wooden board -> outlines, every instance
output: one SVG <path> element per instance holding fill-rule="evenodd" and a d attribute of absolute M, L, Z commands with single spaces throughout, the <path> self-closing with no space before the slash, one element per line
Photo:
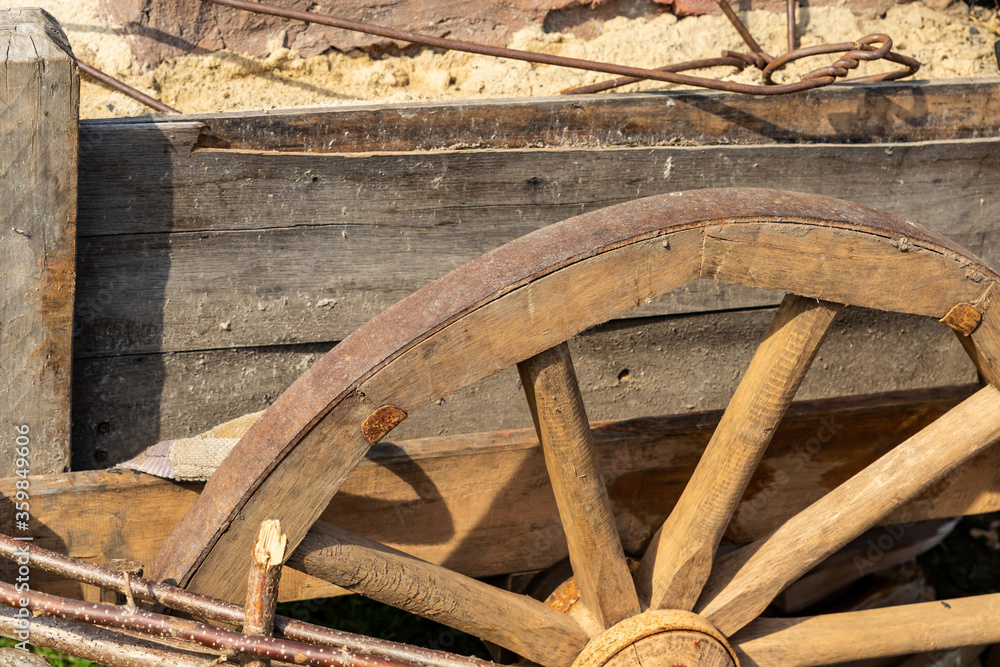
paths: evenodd
<path fill-rule="evenodd" d="M 136 124 L 143 139 L 123 153 L 124 129 L 115 141 L 81 150 L 81 210 L 77 317 L 85 323 L 76 339 L 78 357 L 337 341 L 407 294 L 489 249 L 561 219 L 634 198 L 678 190 L 719 186 L 764 186 L 830 195 L 874 206 L 926 225 L 992 262 L 1000 258 L 995 236 L 1000 205 L 994 185 L 1000 178 L 1000 139 L 960 140 L 892 145 L 794 145 L 450 152 L 366 155 L 313 155 L 197 150 Z M 697 283 L 642 307 L 637 314 L 684 313 L 775 304 L 776 295 Z M 124 189 L 107 187 L 131 179 L 141 183 Z M 142 143 L 157 138 L 159 148 Z"/>
<path fill-rule="evenodd" d="M 311 345 L 204 351 L 77 360 L 74 371 L 78 380 L 74 397 L 74 470 L 103 467 L 126 460 L 158 440 L 194 435 L 233 417 L 265 408 L 331 346 Z M 586 332 L 570 342 L 589 416 L 603 420 L 721 408 L 725 406 L 773 314 L 773 309 L 745 311 L 616 321 Z M 975 382 L 975 371 L 949 329 L 927 318 L 848 308 L 841 314 L 800 392 L 802 399 Z M 412 414 L 393 433 L 393 440 L 527 427 L 532 423 L 516 372 L 510 369 Z"/>
<path fill-rule="evenodd" d="M 1000 102 L 997 94 L 1000 78 L 971 81 L 906 81 L 877 84 L 838 85 L 784 97 L 767 98 L 706 91 L 678 91 L 666 93 L 541 97 L 527 99 L 376 105 L 322 109 L 187 115 L 176 122 L 195 121 L 205 124 L 197 143 L 198 147 L 303 152 L 335 152 L 416 151 L 458 149 L 503 149 L 549 147 L 588 147 L 768 143 L 862 143 L 967 138 L 995 136 L 1000 128 Z M 86 126 L 98 131 L 122 121 L 87 121 Z"/>
<path fill-rule="evenodd" d="M 128 459 L 160 440 L 195 435 L 236 416 L 258 411 L 269 404 L 314 362 L 330 349 L 331 344 L 196 351 L 191 352 L 77 359 L 74 366 L 73 425 L 73 470 L 106 468 Z"/>
<path fill-rule="evenodd" d="M 376 445 L 324 513 L 322 520 L 473 577 L 548 567 L 566 556 L 566 548 L 554 499 L 533 428 Z M 742 543 L 760 537 L 970 394 L 974 386 L 794 403 L 749 487 L 725 538 Z M 131 472 L 92 471 L 32 479 L 32 512 L 37 521 L 36 544 L 96 562 L 124 556 L 150 565 L 165 537 L 196 498 L 198 486 L 178 484 Z M 720 411 L 594 425 L 601 469 L 612 500 L 617 526 L 627 553 L 639 554 L 680 493 L 720 417 Z M 1000 448 L 992 448 L 888 520 L 897 522 L 1000 510 Z M 328 595 L 332 590 L 291 574 L 283 579 L 284 599 Z M 35 572 L 32 585 L 63 594 L 80 594 L 78 587 L 54 583 Z M 9 496 L 13 480 L 0 480 L 0 495 Z M 12 512 L 0 513 L 9 522 Z"/>
<path fill-rule="evenodd" d="M 87 471 L 31 478 L 32 537 L 35 545 L 102 565 L 115 558 L 131 559 L 145 564 L 147 569 L 171 526 L 193 503 L 202 485 L 175 483 L 131 471 Z M 35 569 L 32 573 L 31 588 L 96 602 L 100 600 L 100 591 L 96 587 L 63 580 Z M 281 582 L 281 599 L 297 599 L 340 594 L 340 589 L 289 570 Z M 0 482 L 4 510 L 0 530 L 9 534 L 13 511 L 11 507 L 15 479 L 5 479 Z"/>
<path fill-rule="evenodd" d="M 85 121 L 80 131 L 80 271 L 75 349 L 74 467 L 89 468 L 123 460 L 157 439 L 198 432 L 235 414 L 262 408 L 303 371 L 313 358 L 388 306 L 444 272 L 504 242 L 577 213 L 645 194 L 716 185 L 763 185 L 831 194 L 888 209 L 942 231 L 991 261 L 1000 256 L 994 234 L 1000 210 L 993 186 L 1000 174 L 995 126 L 989 124 L 1000 81 L 837 86 L 775 101 L 713 93 L 646 94 L 187 116 L 152 123 L 139 119 Z M 523 424 L 524 414 L 500 409 L 516 391 L 509 377 L 503 389 L 478 390 L 469 402 L 457 396 L 403 423 L 410 437 Z M 778 294 L 697 280 L 667 297 L 634 311 L 639 316 L 726 310 L 777 304 Z M 603 385 L 601 402 L 634 405 L 635 411 L 603 413 L 608 418 L 688 409 L 675 391 L 666 405 L 632 400 L 615 377 Z M 716 408 L 714 382 L 687 379 L 675 378 L 692 404 Z M 962 380 L 924 377 L 902 385 L 881 385 L 862 363 L 864 391 Z M 879 142 L 924 139 L 916 144 L 776 145 L 770 142 Z M 827 360 L 835 366 L 858 363 L 846 357 Z M 856 391 L 850 373 L 842 391 Z"/>
<path fill-rule="evenodd" d="M 53 17 L 41 9 L 0 9 L 0 70 L 4 83 L 0 90 L 0 236 L 0 418 L 0 476 L 11 476 L 19 469 L 38 474 L 69 469 L 71 336 L 73 332 L 79 81 L 70 45 Z M 29 452 L 22 465 L 15 467 L 17 437 Z"/>

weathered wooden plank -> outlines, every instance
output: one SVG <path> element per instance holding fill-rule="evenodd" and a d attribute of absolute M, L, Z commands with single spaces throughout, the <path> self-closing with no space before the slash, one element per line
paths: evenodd
<path fill-rule="evenodd" d="M 558 220 L 632 198 L 677 190 L 725 185 L 766 186 L 837 196 L 886 210 L 932 228 L 995 264 L 1000 258 L 996 232 L 1000 206 L 994 185 L 1000 178 L 1000 139 L 981 139 L 889 145 L 745 146 L 694 148 L 670 147 L 606 150 L 477 151 L 358 156 L 270 154 L 197 150 L 189 154 L 168 141 L 172 154 L 149 158 L 163 164 L 142 171 L 144 185 L 120 192 L 102 187 L 98 178 L 125 183 L 135 164 L 116 171 L 110 146 L 82 192 L 77 317 L 88 324 L 78 328 L 78 355 L 92 356 L 339 340 L 406 294 L 485 251 Z M 746 307 L 777 303 L 775 295 L 696 283 L 636 311 L 643 315 Z"/>
<path fill-rule="evenodd" d="M 910 81 L 826 87 L 786 97 L 766 98 L 704 91 L 535 98 L 528 99 L 363 106 L 328 109 L 189 115 L 175 122 L 198 121 L 206 127 L 197 140 L 199 147 L 306 152 L 343 152 L 410 151 L 487 148 L 586 147 L 804 142 L 856 143 L 968 138 L 996 135 L 1000 128 L 1000 98 L 997 94 L 1000 78 L 971 81 L 921 82 Z M 116 121 L 88 121 L 87 130 L 102 133 Z"/>
<path fill-rule="evenodd" d="M 1 9 L 0 16 L 0 114 L 0 267 L 0 423 L 3 429 L 0 447 L 0 476 L 12 476 L 17 468 L 39 474 L 69 469 L 71 343 L 75 279 L 75 247 L 79 81 L 70 45 L 53 17 L 41 9 Z M 30 451 L 23 466 L 15 466 L 15 439 Z"/>
<path fill-rule="evenodd" d="M 31 478 L 31 506 L 33 543 L 48 549 L 103 565 L 115 557 L 136 560 L 148 566 L 170 528 L 197 497 L 202 485 L 175 483 L 131 471 L 86 471 Z M 295 571 L 290 571 L 281 579 L 281 599 L 287 600 L 338 594 L 341 590 Z M 95 587 L 65 580 L 34 569 L 31 576 L 31 587 L 60 595 L 100 601 L 100 591 Z M 2 479 L 0 483 L 2 514 L 0 525 L 7 534 L 13 516 L 12 503 L 14 479 Z"/>
<path fill-rule="evenodd" d="M 107 358 L 77 359 L 74 366 L 73 409 L 73 470 L 104 468 L 127 460 L 159 440 L 196 434 L 238 415 L 257 411 L 268 405 L 314 362 L 331 348 L 332 344 L 309 345 L 126 356 Z"/>
<path fill-rule="evenodd" d="M 472 577 L 545 568 L 566 556 L 566 544 L 540 449 L 533 428 L 377 444 L 323 514 L 324 521 Z M 726 539 L 741 542 L 759 538 L 972 393 L 974 385 L 873 396 L 860 396 L 792 404 L 745 495 Z M 150 565 L 166 536 L 193 503 L 199 485 L 179 484 L 128 471 L 91 471 L 32 479 L 32 512 L 38 545 L 95 562 L 122 556 Z M 598 456 L 626 553 L 639 554 L 678 498 L 722 413 L 716 411 L 593 425 Z M 893 523 L 1000 509 L 1000 448 L 992 448 L 887 520 Z M 332 591 L 288 572 L 283 578 L 284 598 L 328 595 Z M 57 584 L 36 571 L 31 582 L 44 590 L 75 595 L 81 592 L 75 585 Z M 0 480 L 0 495 L 9 496 L 14 479 Z M 0 530 L 7 530 L 13 512 L 4 510 Z"/>
<path fill-rule="evenodd" d="M 236 416 L 265 408 L 330 347 L 329 343 L 76 360 L 75 367 L 73 469 L 104 467 L 128 459 L 158 440 L 194 435 Z M 773 314 L 772 309 L 616 321 L 586 332 L 570 342 L 589 417 L 601 420 L 724 408 Z M 949 329 L 927 318 L 848 308 L 839 316 L 799 394 L 803 399 L 975 382 L 975 370 Z M 515 370 L 509 369 L 410 415 L 392 434 L 399 439 L 529 427 L 531 420 Z"/>

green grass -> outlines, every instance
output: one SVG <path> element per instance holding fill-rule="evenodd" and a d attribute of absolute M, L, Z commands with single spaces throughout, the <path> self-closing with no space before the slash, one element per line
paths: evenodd
<path fill-rule="evenodd" d="M 95 666 L 95 663 L 84 659 L 66 655 L 55 651 L 38 647 L 32 646 L 30 652 L 45 657 L 54 667 L 90 667 Z M 6 638 L 0 637 L 0 647 L 13 647 L 17 642 Z"/>

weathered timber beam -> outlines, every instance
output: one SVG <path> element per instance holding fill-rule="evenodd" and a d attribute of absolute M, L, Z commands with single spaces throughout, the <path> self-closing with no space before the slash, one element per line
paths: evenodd
<path fill-rule="evenodd" d="M 80 80 L 70 46 L 55 19 L 41 8 L 0 9 L 0 133 L 0 299 L 0 424 L 0 476 L 61 472 L 70 468 L 70 379 L 76 256 L 77 176 L 77 134 Z"/>
<path fill-rule="evenodd" d="M 533 428 L 378 444 L 343 486 L 322 517 L 325 521 L 472 577 L 545 568 L 566 556 L 565 539 Z M 725 538 L 742 543 L 761 537 L 972 393 L 976 387 L 967 386 L 793 403 L 749 485 Z M 90 471 L 32 478 L 32 534 L 40 547 L 99 562 L 122 557 L 150 564 L 167 535 L 193 503 L 200 485 L 179 484 L 128 471 Z M 626 553 L 639 554 L 679 496 L 721 415 L 716 411 L 669 417 L 594 423 L 595 444 Z M 993 448 L 963 467 L 914 502 L 885 519 L 890 523 L 1000 510 L 1000 450 Z M 282 599 L 328 596 L 338 591 L 289 569 L 282 580 Z M 36 583 L 43 591 L 97 599 L 94 590 L 43 579 L 40 572 Z M 15 479 L 0 480 L 0 492 L 9 504 Z M 14 513 L 6 510 L 1 514 L 8 522 Z M 525 525 L 542 526 L 526 532 Z"/>
<path fill-rule="evenodd" d="M 79 271 L 77 358 L 338 341 L 407 295 L 482 253 L 559 220 L 640 197 L 715 186 L 768 187 L 834 196 L 882 209 L 931 228 L 995 264 L 1000 263 L 992 239 L 1000 227 L 1000 204 L 992 184 L 1000 180 L 1000 139 L 955 140 L 905 144 L 788 145 L 493 151 L 358 155 L 311 155 L 194 149 L 198 128 L 190 123 L 181 127 L 130 126 L 81 147 Z M 778 304 L 778 294 L 698 281 L 633 310 L 628 316 L 700 312 Z"/>
<path fill-rule="evenodd" d="M 766 99 L 728 93 L 677 91 L 667 93 L 603 95 L 344 107 L 336 109 L 295 110 L 187 115 L 175 122 L 195 121 L 204 124 L 196 145 L 207 148 L 307 152 L 368 152 L 441 150 L 457 147 L 468 149 L 508 149 L 532 147 L 596 147 L 671 144 L 682 140 L 686 145 L 791 142 L 855 143 L 964 138 L 995 135 L 1000 128 L 999 78 L 969 81 L 901 82 L 828 87 L 783 98 Z M 86 131 L 99 132 L 122 121 L 88 121 Z"/>

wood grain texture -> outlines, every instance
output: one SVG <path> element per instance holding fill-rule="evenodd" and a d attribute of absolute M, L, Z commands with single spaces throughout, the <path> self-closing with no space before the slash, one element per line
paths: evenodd
<path fill-rule="evenodd" d="M 982 320 L 979 326 L 972 335 L 964 338 L 960 336 L 960 341 L 984 378 L 995 386 L 1000 387 L 1000 298 L 997 287 L 993 286 L 982 298 L 978 305 L 982 312 Z"/>
<path fill-rule="evenodd" d="M 502 590 L 335 527 L 322 523 L 316 525 L 291 557 L 290 565 L 317 577 L 366 596 L 498 644 L 546 667 L 560 667 L 569 665 L 587 642 L 588 636 L 570 617 L 534 599 Z"/>
<path fill-rule="evenodd" d="M 628 245 L 569 264 L 566 268 L 507 292 L 506 271 L 490 277 L 500 293 L 489 293 L 490 282 L 474 284 L 473 296 L 466 294 L 466 274 L 476 274 L 476 266 L 462 268 L 387 312 L 317 363 L 264 414 L 209 482 L 206 493 L 171 535 L 153 570 L 160 576 L 183 577 L 181 568 L 193 568 L 211 553 L 189 584 L 195 590 L 237 600 L 241 589 L 229 568 L 244 559 L 253 535 L 232 521 L 238 515 L 251 522 L 278 517 L 288 535 L 290 548 L 296 546 L 366 450 L 368 443 L 361 434 L 360 422 L 379 405 L 391 404 L 408 413 L 551 346 L 640 302 L 691 280 L 697 271 L 698 231 L 692 230 L 675 233 L 667 245 L 657 238 Z M 524 242 L 546 260 L 575 251 L 589 240 L 586 235 L 557 250 Z M 514 273 L 530 270 L 531 262 L 514 261 L 514 252 L 506 258 L 485 257 L 482 263 L 508 264 L 507 271 Z M 636 266 L 647 267 L 637 273 L 630 290 L 619 289 L 621 282 L 606 279 Z M 401 354 L 393 337 L 382 335 L 394 325 L 396 338 L 427 328 Z M 364 369 L 365 363 L 384 354 L 396 356 L 393 364 Z M 191 537 L 191 531 L 215 535 L 204 544 Z M 422 302 L 424 293 L 435 294 L 430 310 Z M 327 443 L 336 443 L 343 451 L 331 457 Z M 462 320 L 442 328 L 435 318 Z M 230 527 L 220 538 L 215 530 L 220 521 Z M 487 303 L 473 310 L 466 301 Z M 275 499 L 295 497 L 288 505 Z M 598 226 L 592 233 L 598 236 L 606 231 Z"/>
<path fill-rule="evenodd" d="M 834 199 L 765 190 L 722 189 L 651 198 L 573 218 L 510 243 L 463 266 L 386 311 L 321 359 L 271 406 L 226 459 L 194 507 L 172 533 L 154 567 L 154 576 L 185 582 L 199 569 L 194 585 L 225 599 L 240 593 L 229 568 L 247 554 L 254 535 L 233 521 L 240 515 L 250 523 L 269 517 L 281 520 L 294 547 L 365 451 L 353 445 L 360 422 L 379 405 L 394 405 L 407 414 L 688 282 L 701 270 L 701 231 L 726 224 L 762 230 L 756 244 L 766 247 L 781 230 L 772 221 L 791 220 L 786 225 L 849 230 L 860 240 L 904 236 L 916 252 L 886 258 L 911 271 L 914 265 L 937 276 L 949 276 L 954 293 L 983 292 L 984 282 L 998 279 L 951 241 L 892 215 Z M 889 302 L 900 312 L 944 314 L 955 302 L 942 305 L 942 296 L 926 282 L 902 298 L 871 291 L 853 292 L 847 302 L 867 306 Z M 849 275 L 831 277 L 834 288 L 845 292 Z M 325 450 L 332 442 L 343 448 L 333 457 Z M 298 512 L 283 500 L 297 494 Z M 349 396 L 358 405 L 339 411 Z M 754 245 L 747 256 L 764 261 Z M 872 243 L 873 256 L 888 252 Z M 363 402 L 365 414 L 351 423 Z M 324 439 L 324 431 L 346 439 Z"/>
<path fill-rule="evenodd" d="M 787 410 L 842 305 L 789 295 L 785 297 L 738 387 L 679 501 L 655 536 L 636 573 L 637 588 L 650 608 L 691 610 L 708 576 L 719 544 L 734 512 L 779 423 Z"/>
<path fill-rule="evenodd" d="M 371 445 L 360 429 L 360 422 L 377 407 L 362 394 L 352 394 L 339 403 L 324 419 L 301 438 L 301 446 L 293 448 L 281 459 L 280 473 L 267 476 L 246 503 L 226 516 L 215 503 L 196 503 L 178 525 L 183 526 L 203 520 L 210 521 L 223 514 L 228 529 L 214 540 L 212 557 L 182 582 L 193 592 L 216 591 L 218 596 L 242 604 L 246 592 L 242 585 L 242 573 L 249 564 L 250 554 L 246 547 L 247 525 L 273 519 L 279 520 L 287 537 L 288 556 L 323 512 L 330 500 L 364 457 Z M 238 471 L 235 478 L 214 474 L 203 492 L 203 497 L 209 498 L 213 485 L 224 488 L 242 486 L 246 481 Z M 172 573 L 167 561 L 169 537 L 154 562 L 153 571 Z M 254 464 L 265 465 L 268 452 L 255 452 L 256 462 L 237 461 L 236 470 L 245 464 L 250 472 Z M 337 444 L 332 450 L 317 445 L 326 441 Z M 250 529 L 251 547 L 254 531 Z"/>
<path fill-rule="evenodd" d="M 252 563 L 248 575 L 246 601 L 242 632 L 250 635 L 270 637 L 274 628 L 275 614 L 285 548 L 285 540 L 277 521 L 265 521 L 261 525 L 253 551 Z M 271 667 L 271 660 L 243 653 L 240 657 L 240 667 Z"/>
<path fill-rule="evenodd" d="M 79 357 L 340 340 L 392 304 L 455 267 L 503 243 L 573 215 L 643 196 L 710 186 L 774 186 L 855 200 L 930 226 L 996 264 L 1000 249 L 994 240 L 1000 205 L 992 184 L 1000 180 L 1000 152 L 995 139 L 879 145 L 665 147 L 606 149 L 489 151 L 358 155 L 305 155 L 193 150 L 190 141 L 197 128 L 189 125 L 154 129 L 136 127 L 81 148 L 80 248 L 77 317 L 86 323 L 76 337 Z M 777 304 L 781 297 L 752 290 L 696 285 L 642 307 L 640 314 L 683 313 Z"/>
<path fill-rule="evenodd" d="M 341 107 L 337 109 L 285 110 L 188 115 L 172 122 L 196 121 L 205 125 L 196 145 L 203 148 L 336 153 L 465 149 L 570 148 L 676 144 L 818 143 L 856 143 L 929 140 L 996 136 L 999 78 L 974 81 L 905 81 L 830 87 L 803 92 L 791 97 L 770 99 L 710 91 L 673 91 L 664 93 L 542 97 L 520 100 L 471 101 Z M 88 131 L 106 134 L 116 121 L 86 121 Z"/>
<path fill-rule="evenodd" d="M 127 460 L 156 441 L 198 434 L 237 415 L 263 410 L 332 346 L 327 344 L 226 349 L 76 360 L 73 405 L 74 469 L 101 468 Z M 608 420 L 718 409 L 726 405 L 773 315 L 773 308 L 683 316 L 619 320 L 589 330 L 569 341 L 590 419 Z M 805 399 L 973 383 L 977 376 L 951 331 L 929 318 L 847 308 L 840 314 L 812 372 L 806 378 L 799 394 Z M 530 413 L 520 408 L 524 395 L 515 369 L 508 369 L 408 416 L 390 436 L 393 441 L 530 427 Z M 714 350 L 716 361 L 706 364 L 706 349 Z"/>
<path fill-rule="evenodd" d="M 901 504 L 907 502 L 1000 437 L 1000 391 L 988 385 L 934 422 L 794 517 L 772 534 L 718 560 L 696 609 L 728 635 L 740 629 L 762 612 L 780 591 L 819 562 L 888 515 Z"/>
<path fill-rule="evenodd" d="M 638 667 L 642 665 L 668 665 L 675 667 L 686 665 L 702 665 L 714 667 L 733 667 L 738 657 L 723 635 L 704 619 L 688 611 L 676 610 L 650 610 L 621 621 L 589 642 L 574 662 L 572 667 Z"/>
<path fill-rule="evenodd" d="M 961 278 L 943 262 L 939 249 L 912 242 L 905 229 L 885 235 L 861 235 L 844 229 L 786 224 L 773 226 L 761 225 L 731 225 L 706 229 L 703 263 L 703 277 L 767 289 L 783 286 L 788 292 L 836 302 L 856 304 L 878 309 L 927 315 L 940 319 L 958 302 L 979 300 L 991 284 L 989 268 L 977 273 L 975 269 Z M 923 295 L 918 305 L 916 294 Z"/>
<path fill-rule="evenodd" d="M 834 664 L 854 660 L 899 655 L 1000 642 L 1000 626 L 996 622 L 1000 609 L 1000 593 L 893 607 L 813 617 L 784 619 L 759 619 L 731 638 L 742 665 L 753 667 L 779 664 L 794 667 Z"/>
<path fill-rule="evenodd" d="M 41 9 L 1 9 L 0 18 L 0 66 L 4 83 L 0 92 L 0 192 L 0 366 L 0 420 L 5 430 L 1 447 L 0 477 L 15 475 L 15 438 L 24 435 L 30 452 L 25 468 L 32 473 L 60 472 L 69 469 L 71 351 L 75 281 L 75 243 L 77 184 L 77 139 L 79 84 L 75 61 L 67 40 L 53 17 Z"/>
<path fill-rule="evenodd" d="M 203 485 L 175 483 L 131 471 L 85 471 L 74 473 L 30 477 L 32 493 L 32 512 L 38 524 L 32 534 L 35 545 L 102 565 L 115 558 L 133 560 L 149 566 L 170 529 L 194 502 Z M 279 593 L 281 601 L 336 595 L 339 589 L 290 569 L 283 577 Z M 100 602 L 100 589 L 35 571 L 31 581 L 40 590 L 56 595 Z M 3 496 L 3 532 L 11 534 L 8 523 L 13 517 L 12 499 L 15 478 L 0 479 L 0 492 Z"/>
<path fill-rule="evenodd" d="M 583 601 L 605 629 L 640 612 L 639 602 L 614 521 L 613 510 L 598 463 L 594 440 L 568 346 L 562 343 L 518 364 L 518 369 L 544 456 L 567 542 L 570 560 Z"/>
<path fill-rule="evenodd" d="M 320 517 L 351 531 L 469 576 L 480 577 L 548 568 L 567 556 L 566 543 L 534 428 L 376 444 Z M 792 403 L 748 488 L 725 537 L 728 542 L 749 542 L 762 537 L 972 393 L 975 388 L 968 386 Z M 87 471 L 32 478 L 32 513 L 40 527 L 34 534 L 39 546 L 98 563 L 123 557 L 150 565 L 168 533 L 192 505 L 202 485 L 178 484 L 128 471 Z M 594 423 L 593 428 L 600 466 L 611 497 L 616 526 L 628 553 L 640 555 L 682 491 L 721 416 L 721 410 L 677 416 Z M 896 523 L 1000 510 L 1000 448 L 991 448 L 885 520 Z M 280 591 L 281 600 L 334 596 L 339 589 L 286 567 Z M 97 590 L 34 573 L 31 582 L 44 592 L 98 601 Z M 12 521 L 13 478 L 0 481 L 0 492 L 6 499 L 0 506 L 0 519 Z M 0 531 L 9 533 L 13 526 L 6 522 Z"/>
<path fill-rule="evenodd" d="M 728 652 L 717 642 L 703 634 L 695 632 L 676 631 L 642 639 L 620 653 L 606 663 L 607 667 L 642 667 L 646 665 L 697 665 L 701 667 L 734 667 L 734 663 Z"/>

